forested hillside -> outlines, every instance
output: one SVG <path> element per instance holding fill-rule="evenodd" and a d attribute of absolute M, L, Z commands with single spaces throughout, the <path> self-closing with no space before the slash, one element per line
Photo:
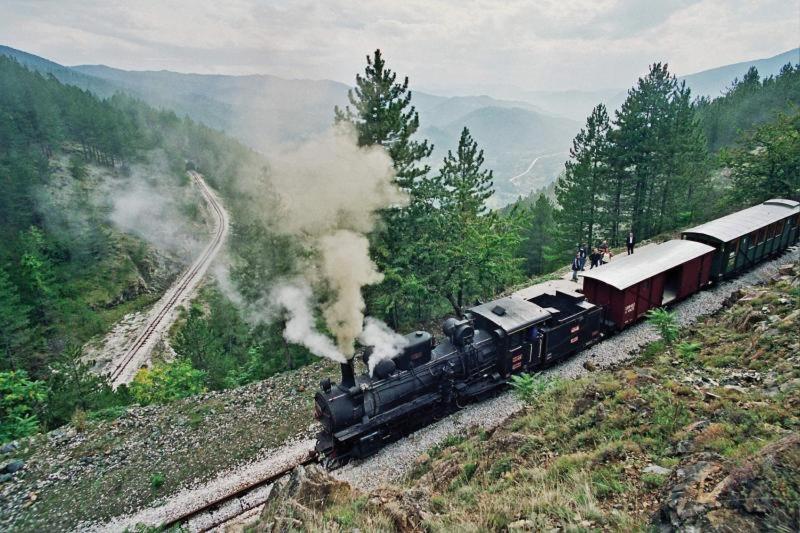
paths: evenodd
<path fill-rule="evenodd" d="M 28 70 L 4 56 L 0 59 L 0 224 L 0 387 L 4 398 L 0 413 L 2 421 L 1 441 L 65 422 L 75 413 L 123 405 L 132 401 L 124 387 L 113 394 L 105 381 L 92 375 L 80 360 L 82 344 L 93 336 L 102 334 L 123 315 L 152 304 L 179 270 L 183 251 L 190 255 L 192 250 L 152 243 L 113 224 L 119 207 L 114 200 L 131 188 L 143 187 L 152 197 L 140 197 L 137 202 L 159 203 L 158 193 L 174 195 L 169 201 L 180 212 L 161 222 L 172 237 L 179 238 L 183 229 L 177 221 L 197 222 L 201 200 L 187 185 L 185 166 L 188 159 L 199 165 L 237 213 L 257 210 L 234 178 L 246 179 L 264 165 L 253 152 L 213 131 L 167 111 L 158 111 L 119 93 L 103 101 L 88 92 Z"/>
<path fill-rule="evenodd" d="M 708 143 L 709 150 L 715 152 L 727 146 L 734 144 L 739 137 L 755 125 L 774 120 L 779 113 L 790 114 L 800 109 L 800 70 L 787 63 L 777 76 L 768 76 L 761 79 L 756 68 L 751 68 L 741 80 L 734 80 L 730 89 L 721 97 L 715 99 L 701 98 L 697 103 L 697 113 Z"/>

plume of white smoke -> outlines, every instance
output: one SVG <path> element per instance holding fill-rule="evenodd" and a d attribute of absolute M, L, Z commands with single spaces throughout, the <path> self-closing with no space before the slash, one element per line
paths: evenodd
<path fill-rule="evenodd" d="M 324 309 L 324 315 L 326 322 L 336 336 L 338 348 L 349 358 L 353 355 L 354 341 L 361 330 L 365 305 L 360 289 L 365 285 L 379 283 L 383 278 L 369 256 L 369 243 L 365 236 L 346 230 L 339 230 L 332 234 L 323 236 L 318 243 L 321 260 L 320 273 L 337 295 Z"/>
<path fill-rule="evenodd" d="M 375 227 L 377 212 L 382 209 L 406 204 L 406 195 L 395 185 L 392 160 L 383 146 L 359 147 L 354 129 L 347 125 L 339 125 L 314 140 L 306 142 L 284 153 L 272 157 L 269 172 L 271 190 L 279 195 L 282 210 L 281 229 L 297 237 L 311 250 L 313 259 L 306 265 L 303 274 L 308 283 L 322 282 L 333 292 L 332 299 L 324 305 L 323 313 L 327 326 L 337 339 L 338 354 L 351 358 L 354 352 L 354 342 L 361 331 L 364 319 L 364 303 L 361 293 L 363 286 L 380 282 L 382 277 L 369 257 L 368 241 L 364 235 Z M 299 339 L 291 341 L 306 345 L 316 354 L 337 360 L 326 346 L 323 354 L 317 342 L 312 346 Z M 304 324 L 313 329 L 313 320 Z"/>
<path fill-rule="evenodd" d="M 317 355 L 342 363 L 346 362 L 347 358 L 338 350 L 330 338 L 319 332 L 315 329 L 312 301 L 312 289 L 307 283 L 301 280 L 278 285 L 270 292 L 270 299 L 273 304 L 281 308 L 285 313 L 285 328 L 283 334 L 287 341 L 304 346 Z"/>
<path fill-rule="evenodd" d="M 375 367 L 379 362 L 385 359 L 391 359 L 399 353 L 408 343 L 408 339 L 392 330 L 383 322 L 373 317 L 367 317 L 365 321 L 363 329 L 357 338 L 363 345 L 374 347 L 369 359 L 369 374 L 372 375 Z"/>

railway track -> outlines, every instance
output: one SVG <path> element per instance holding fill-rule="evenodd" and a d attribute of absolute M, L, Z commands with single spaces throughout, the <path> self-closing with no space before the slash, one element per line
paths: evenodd
<path fill-rule="evenodd" d="M 168 530 L 176 526 L 181 526 L 193 532 L 204 532 L 211 531 L 235 519 L 239 519 L 257 511 L 266 501 L 272 484 L 289 473 L 298 466 L 304 466 L 316 462 L 317 456 L 315 450 L 308 450 L 305 455 L 283 467 L 274 473 L 255 481 L 247 483 L 236 490 L 218 498 L 205 502 L 201 505 L 178 514 L 163 522 L 160 526 L 162 530 Z"/>
<path fill-rule="evenodd" d="M 111 384 L 115 387 L 132 379 L 144 358 L 159 336 L 169 325 L 167 318 L 172 312 L 193 290 L 224 243 L 228 230 L 228 216 L 214 194 L 197 172 L 189 171 L 189 175 L 198 188 L 217 218 L 216 230 L 212 239 L 200 255 L 169 290 L 168 296 L 159 303 L 159 307 L 122 358 L 116 363 L 108 374 Z"/>

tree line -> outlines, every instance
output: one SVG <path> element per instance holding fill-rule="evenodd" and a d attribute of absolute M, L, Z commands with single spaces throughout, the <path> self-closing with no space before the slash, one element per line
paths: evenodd
<path fill-rule="evenodd" d="M 761 80 L 754 67 L 740 80 L 735 80 L 723 96 L 712 100 L 705 97 L 693 100 L 690 89 L 669 72 L 667 65 L 656 62 L 628 93 L 624 102 L 611 118 L 603 103 L 595 107 L 574 140 L 563 174 L 557 179 L 552 197 L 540 193 L 527 207 L 536 223 L 530 233 L 529 274 L 541 273 L 567 260 L 582 243 L 595 248 L 602 240 L 619 247 L 630 230 L 640 241 L 685 227 L 773 197 L 800 198 L 800 180 L 798 130 L 800 95 L 800 66 L 784 65 L 779 74 Z"/>

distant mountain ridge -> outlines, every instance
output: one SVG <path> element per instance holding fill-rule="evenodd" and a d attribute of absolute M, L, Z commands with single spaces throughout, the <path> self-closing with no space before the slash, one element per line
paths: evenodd
<path fill-rule="evenodd" d="M 11 56 L 32 69 L 53 75 L 62 82 L 78 86 L 105 97 L 117 91 L 124 91 L 154 106 L 171 109 L 229 134 L 266 154 L 324 131 L 333 123 L 333 106 L 346 106 L 348 85 L 330 80 L 286 79 L 266 74 L 242 76 L 187 74 L 168 71 L 127 71 L 100 65 L 63 66 L 35 55 L 0 45 L 0 54 Z M 448 150 L 455 150 L 462 127 L 467 126 L 485 152 L 488 167 L 495 171 L 496 202 L 501 204 L 552 182 L 562 170 L 572 139 L 593 107 L 603 101 L 611 112 L 624 102 L 626 91 L 622 89 L 602 89 L 594 91 L 531 91 L 508 85 L 487 85 L 498 98 L 484 94 L 479 96 L 441 96 L 414 90 L 412 102 L 420 114 L 420 136 L 430 139 L 436 148 L 430 164 L 436 167 Z M 787 62 L 800 62 L 800 48 L 768 58 L 727 65 L 682 77 L 697 95 L 718 95 L 737 77 L 741 78 L 750 66 L 756 66 L 762 76 L 774 74 Z M 521 173 L 526 173 L 522 179 L 510 180 Z"/>
<path fill-rule="evenodd" d="M 680 77 L 679 80 L 686 82 L 695 96 L 707 96 L 713 98 L 722 95 L 727 88 L 731 86 L 734 79 L 741 79 L 750 67 L 756 67 L 762 78 L 777 74 L 786 63 L 796 64 L 800 63 L 800 48 L 796 48 L 768 58 L 741 62 L 723 66 Z"/>
<path fill-rule="evenodd" d="M 333 107 L 347 105 L 348 85 L 330 80 L 289 80 L 269 75 L 238 76 L 187 74 L 165 71 L 127 71 L 100 65 L 65 66 L 5 46 L 0 52 L 13 57 L 30 68 L 52 74 L 63 82 L 79 86 L 103 96 L 122 90 L 154 106 L 171 109 L 229 134 L 266 154 L 324 131 L 333 123 Z M 420 136 L 429 137 L 436 147 L 430 164 L 436 167 L 448 150 L 455 150 L 462 127 L 467 124 L 486 153 L 487 165 L 495 171 L 498 197 L 513 198 L 528 192 L 526 183 L 509 183 L 508 178 L 524 170 L 532 159 L 559 147 L 565 154 L 570 141 L 579 128 L 578 122 L 547 112 L 533 104 L 519 100 L 499 100 L 487 95 L 447 97 L 414 91 L 412 102 L 420 114 Z M 538 180 L 550 181 L 558 174 L 557 169 Z"/>

